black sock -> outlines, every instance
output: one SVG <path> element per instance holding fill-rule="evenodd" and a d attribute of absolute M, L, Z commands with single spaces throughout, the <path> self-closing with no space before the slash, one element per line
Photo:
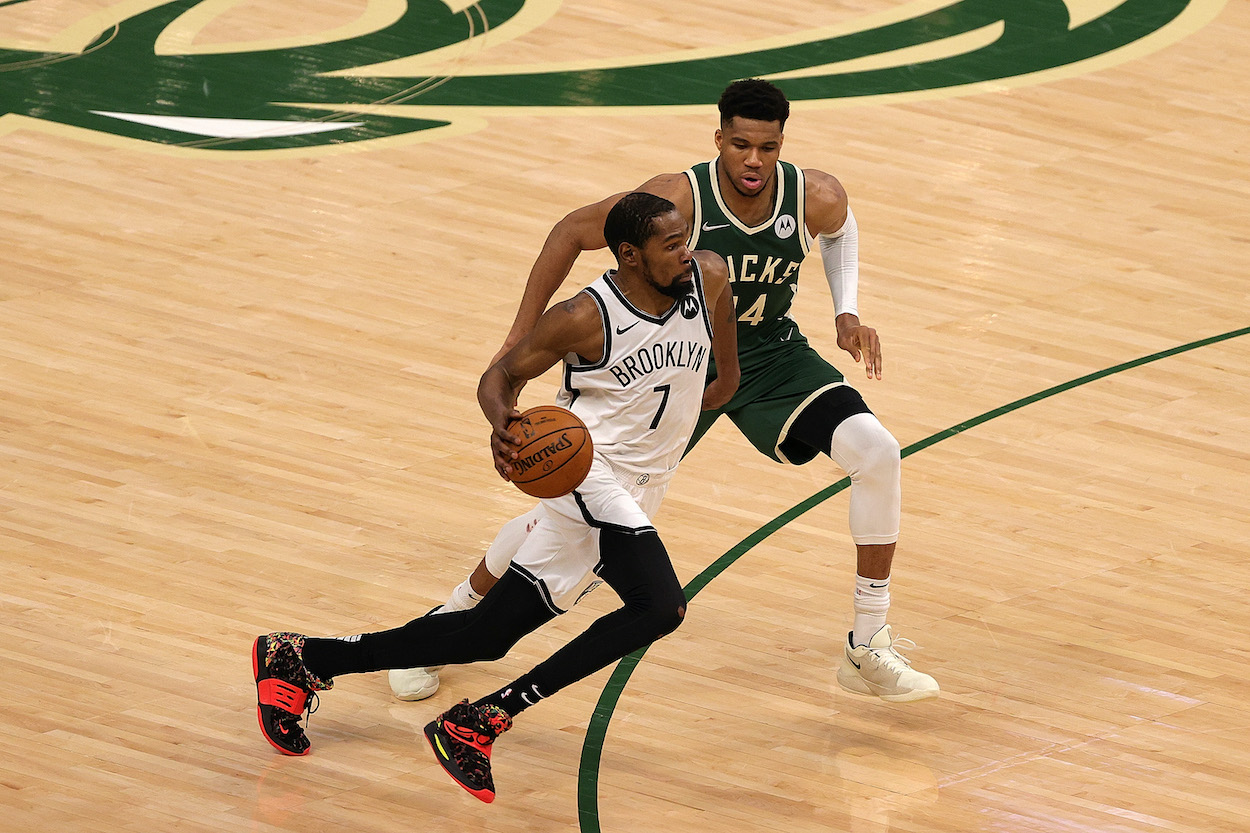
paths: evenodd
<path fill-rule="evenodd" d="M 497 706 L 502 709 L 512 718 L 540 700 L 544 699 L 546 695 L 540 692 L 537 685 L 527 679 L 533 675 L 527 674 L 516 681 L 493 693 L 477 701 L 475 705 L 481 706 L 492 705 Z"/>

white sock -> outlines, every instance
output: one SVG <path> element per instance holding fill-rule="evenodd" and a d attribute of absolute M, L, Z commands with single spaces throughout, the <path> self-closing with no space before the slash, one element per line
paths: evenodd
<path fill-rule="evenodd" d="M 439 612 L 451 612 L 468 610 L 473 608 L 482 600 L 482 596 L 473 591 L 468 578 L 453 590 L 447 602 L 445 602 Z"/>
<path fill-rule="evenodd" d="M 871 579 L 857 575 L 853 602 L 854 618 L 852 641 L 854 647 L 868 644 L 872 637 L 885 625 L 890 603 L 889 584 L 891 579 Z"/>

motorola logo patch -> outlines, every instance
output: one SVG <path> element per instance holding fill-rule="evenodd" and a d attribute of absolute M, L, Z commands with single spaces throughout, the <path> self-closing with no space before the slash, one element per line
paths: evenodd
<path fill-rule="evenodd" d="M 778 218 L 774 225 L 774 231 L 777 237 L 781 239 L 786 239 L 793 235 L 797 229 L 797 223 L 795 217 L 788 214 L 784 214 Z"/>

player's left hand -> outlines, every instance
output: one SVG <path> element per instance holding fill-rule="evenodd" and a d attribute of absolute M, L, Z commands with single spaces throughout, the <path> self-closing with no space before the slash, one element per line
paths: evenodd
<path fill-rule="evenodd" d="M 863 359 L 867 378 L 882 379 L 883 360 L 879 338 L 875 329 L 861 324 L 856 316 L 845 313 L 837 318 L 837 345 L 851 355 L 857 363 Z"/>

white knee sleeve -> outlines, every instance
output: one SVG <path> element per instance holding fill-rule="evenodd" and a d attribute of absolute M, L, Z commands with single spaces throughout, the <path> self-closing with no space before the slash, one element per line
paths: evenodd
<path fill-rule="evenodd" d="M 496 578 L 502 577 L 528 534 L 546 514 L 542 505 L 538 504 L 534 508 L 522 515 L 507 522 L 502 526 L 485 554 L 484 559 L 488 571 Z"/>
<path fill-rule="evenodd" d="M 850 498 L 850 532 L 856 545 L 888 544 L 896 542 L 899 536 L 901 493 L 901 466 L 900 447 L 897 441 L 872 413 L 860 413 L 847 418 L 837 427 L 832 436 L 831 456 L 848 474 L 852 482 Z"/>

